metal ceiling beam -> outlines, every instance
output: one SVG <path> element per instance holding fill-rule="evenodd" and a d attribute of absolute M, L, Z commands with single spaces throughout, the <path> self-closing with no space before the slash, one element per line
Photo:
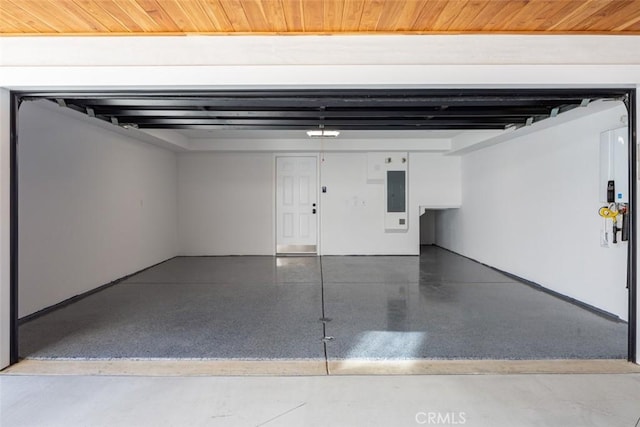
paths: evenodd
<path fill-rule="evenodd" d="M 454 125 L 458 124 L 463 125 L 486 124 L 504 125 L 513 121 L 498 118 L 476 120 L 470 119 L 447 119 L 443 118 L 437 119 L 415 119 L 400 118 L 396 119 L 386 118 L 380 118 L 375 120 L 346 118 L 340 119 L 311 120 L 306 118 L 298 119 L 258 119 L 254 118 L 244 119 L 219 119 L 213 118 L 203 119 L 181 118 L 149 118 L 127 117 L 119 117 L 120 123 L 135 123 L 141 125 L 155 125 L 159 124 L 168 125 L 235 125 L 258 126 L 286 125 L 297 126 L 317 126 L 320 124 L 327 126 L 345 126 L 352 125 L 361 126 L 370 125 L 375 127 L 389 125 L 410 127 L 423 124 L 442 125 Z"/>
<path fill-rule="evenodd" d="M 489 108 L 481 109 L 437 109 L 426 110 L 422 109 L 408 110 L 366 110 L 362 109 L 354 110 L 297 110 L 293 111 L 285 110 L 231 110 L 171 109 L 133 109 L 107 108 L 101 107 L 94 111 L 95 115 L 127 117 L 155 117 L 178 118 L 189 117 L 200 118 L 204 117 L 219 118 L 323 118 L 413 118 L 436 117 L 528 117 L 534 115 L 549 115 L 552 109 L 545 107 L 516 107 L 512 108 L 504 107 L 500 109 Z"/>
<path fill-rule="evenodd" d="M 279 98 L 252 98 L 248 99 L 228 98 L 173 98 L 169 99 L 145 98 L 138 98 L 90 99 L 76 100 L 66 99 L 66 103 L 73 103 L 79 106 L 97 109 L 101 107 L 134 108 L 173 108 L 177 107 L 221 109 L 227 108 L 251 110 L 265 108 L 278 109 L 343 108 L 409 108 L 432 107 L 504 107 L 552 107 L 562 104 L 578 104 L 582 103 L 582 98 L 571 98 L 549 99 L 543 98 L 511 99 L 500 97 L 485 98 L 467 97 L 441 98 L 437 97 L 415 98 L 330 98 Z"/>
<path fill-rule="evenodd" d="M 583 99 L 614 98 L 625 99 L 628 89 L 622 88 L 571 88 L 527 89 L 518 88 L 502 89 L 443 89 L 393 88 L 381 89 L 363 88 L 361 89 L 279 89 L 243 90 L 159 90 L 150 91 L 146 90 L 84 91 L 34 91 L 26 93 L 25 97 L 46 98 L 100 99 L 149 97 L 164 98 L 202 98 L 225 97 L 238 99 L 243 98 L 304 97 L 336 97 L 340 98 L 353 97 L 460 97 L 496 97 L 513 99 L 518 98 L 538 98 L 557 99 L 570 97 Z"/>
<path fill-rule="evenodd" d="M 372 124 L 360 125 L 340 125 L 338 130 L 438 130 L 473 130 L 496 129 L 504 129 L 505 125 L 499 124 L 449 124 L 445 126 L 441 124 L 435 124 L 423 123 L 412 126 L 402 125 L 383 125 L 373 126 Z M 204 125 L 182 124 L 164 124 L 148 125 L 140 124 L 139 129 L 177 129 L 212 130 L 259 130 L 263 129 L 276 130 L 310 130 L 312 127 L 305 125 L 273 125 L 266 127 L 262 127 L 253 125 Z"/>
<path fill-rule="evenodd" d="M 123 124 L 134 124 L 144 128 L 173 129 L 299 129 L 323 126 L 344 129 L 406 129 L 501 129 L 533 123 L 580 106 L 584 100 L 617 99 L 627 94 L 625 89 L 446 89 L 325 89 L 295 90 L 214 91 L 112 92 L 34 92 L 26 95 L 28 99 L 43 97 L 66 107 L 103 120 Z"/>

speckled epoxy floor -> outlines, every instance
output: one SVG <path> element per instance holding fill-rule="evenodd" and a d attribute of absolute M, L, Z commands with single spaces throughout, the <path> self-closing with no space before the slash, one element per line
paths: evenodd
<path fill-rule="evenodd" d="M 186 257 L 176 258 L 132 277 L 121 283 L 22 325 L 19 338 L 21 356 L 32 358 L 193 358 L 258 360 L 289 359 L 372 360 L 450 358 L 505 359 L 594 358 L 626 358 L 626 324 L 602 317 L 582 308 L 518 282 L 490 268 L 435 247 L 426 247 L 420 257 L 207 257 Z M 323 315 L 331 320 L 324 324 L 319 320 Z M 324 343 L 322 339 L 325 334 L 333 339 Z"/>

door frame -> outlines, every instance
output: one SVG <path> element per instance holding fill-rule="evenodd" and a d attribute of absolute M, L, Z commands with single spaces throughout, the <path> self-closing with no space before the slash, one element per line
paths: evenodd
<path fill-rule="evenodd" d="M 10 108 L 9 139 L 10 146 L 9 165 L 10 182 L 9 209 L 10 248 L 9 252 L 10 278 L 8 285 L 10 294 L 9 344 L 10 364 L 16 364 L 19 360 L 18 337 L 18 303 L 19 299 L 18 260 L 19 253 L 18 246 L 19 241 L 18 234 L 18 194 L 19 190 L 18 173 L 18 110 L 23 97 L 37 98 L 52 93 L 60 94 L 62 92 L 52 90 L 38 91 L 26 91 L 10 90 L 9 95 Z M 638 212 L 638 176 L 637 147 L 639 142 L 637 138 L 638 105 L 636 85 L 617 87 L 626 91 L 627 97 L 625 101 L 629 118 L 628 129 L 629 133 L 630 197 L 629 202 L 631 214 L 630 219 L 630 242 L 628 246 L 628 325 L 627 360 L 639 364 L 637 341 L 638 326 L 637 259 L 638 253 L 637 249 L 638 241 L 637 225 L 640 221 L 640 212 Z M 275 256 L 276 244 L 275 215 L 276 177 L 275 158 L 287 156 L 304 156 L 320 158 L 321 152 L 274 152 L 273 157 L 273 217 L 273 250 Z M 320 225 L 322 221 L 322 209 L 319 192 L 318 197 L 318 237 L 317 255 L 322 255 L 321 244 L 322 237 Z M 321 189 L 321 165 L 318 161 L 317 174 L 317 186 Z M 532 90 L 546 91 L 563 90 L 559 87 L 553 89 L 540 87 Z M 98 91 L 101 96 L 109 97 L 113 90 Z M 72 96 L 84 91 L 69 90 L 63 93 Z M 602 86 L 600 90 L 606 92 L 607 88 Z M 1 327 L 7 327 L 2 323 Z"/>
<path fill-rule="evenodd" d="M 272 233 L 273 245 L 273 254 L 274 256 L 278 255 L 277 248 L 277 217 L 278 213 L 277 204 L 277 159 L 280 157 L 313 157 L 316 161 L 316 205 L 317 209 L 316 232 L 316 250 L 315 254 L 311 253 L 304 255 L 310 255 L 321 256 L 321 226 L 322 207 L 320 201 L 320 184 L 321 180 L 320 161 L 320 153 L 313 151 L 315 152 L 274 152 L 272 161 L 273 169 L 272 179 L 273 179 L 272 203 L 273 209 L 273 229 Z"/>

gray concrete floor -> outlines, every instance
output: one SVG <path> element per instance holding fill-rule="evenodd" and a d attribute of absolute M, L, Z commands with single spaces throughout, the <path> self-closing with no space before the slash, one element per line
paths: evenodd
<path fill-rule="evenodd" d="M 16 427 L 47 426 L 137 427 L 188 426 L 308 426 L 380 426 L 461 425 L 472 427 L 554 426 L 563 427 L 635 427 L 640 419 L 640 374 L 608 375 L 481 375 L 304 377 L 201 377 L 179 378 L 155 377 L 31 376 L 0 375 L 0 425 Z"/>
<path fill-rule="evenodd" d="M 126 281 L 22 325 L 20 329 L 20 349 L 22 357 L 37 358 L 192 358 L 253 360 L 276 359 L 325 359 L 333 360 L 362 359 L 377 360 L 459 358 L 499 359 L 625 358 L 627 326 L 520 283 L 490 268 L 438 248 L 428 246 L 419 257 L 212 257 L 176 258 L 132 277 Z M 324 333 L 334 339 L 324 344 L 322 340 Z M 322 325 L 323 308 L 328 321 Z"/>

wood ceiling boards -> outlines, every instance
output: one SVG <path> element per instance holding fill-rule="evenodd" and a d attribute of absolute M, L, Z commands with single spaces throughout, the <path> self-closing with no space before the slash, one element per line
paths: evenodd
<path fill-rule="evenodd" d="M 0 0 L 0 34 L 9 35 L 97 35 L 182 34 L 309 34 L 374 33 L 511 33 L 640 34 L 640 0 L 335 0 Z"/>

